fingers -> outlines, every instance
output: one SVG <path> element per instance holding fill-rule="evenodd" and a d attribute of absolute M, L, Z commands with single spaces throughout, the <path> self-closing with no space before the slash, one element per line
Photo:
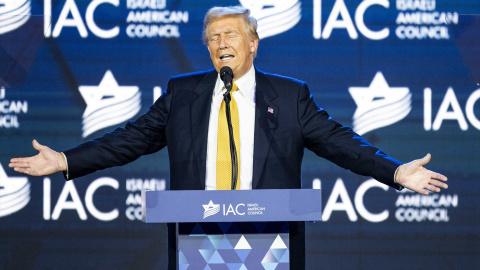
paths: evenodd
<path fill-rule="evenodd" d="M 415 191 L 423 195 L 429 195 L 429 192 L 427 190 L 423 189 L 421 190 Z"/>
<path fill-rule="evenodd" d="M 28 168 L 30 166 L 29 163 L 28 158 L 13 158 L 10 160 L 9 167 L 14 168 Z"/>
<path fill-rule="evenodd" d="M 431 178 L 433 179 L 437 179 L 443 181 L 447 181 L 448 179 L 447 177 L 439 173 L 433 172 L 431 172 L 432 174 Z"/>
<path fill-rule="evenodd" d="M 10 167 L 14 169 L 14 171 L 21 173 L 27 174 L 33 176 L 41 176 L 43 173 L 43 171 L 38 169 L 39 168 L 37 163 L 34 158 L 30 157 L 28 158 L 15 158 L 11 159 L 9 166 Z"/>
<path fill-rule="evenodd" d="M 9 167 L 14 168 L 26 168 L 30 167 L 29 161 L 30 163 L 32 158 L 33 157 L 22 157 L 20 158 L 13 158 L 10 160 Z M 44 146 L 40 144 L 34 139 L 32 142 L 33 147 L 37 150 L 40 151 Z"/>
<path fill-rule="evenodd" d="M 16 167 L 13 169 L 17 172 L 33 176 L 39 176 L 39 175 L 36 171 L 31 169 L 30 167 L 20 168 L 22 167 Z"/>
<path fill-rule="evenodd" d="M 448 189 L 448 185 L 442 182 L 437 180 L 432 179 L 427 183 L 426 183 L 424 187 L 418 190 L 413 190 L 423 195 L 429 195 L 429 191 L 437 193 L 441 191 L 442 187 L 444 189 Z"/>
<path fill-rule="evenodd" d="M 10 160 L 9 167 L 14 168 L 26 168 L 30 167 L 29 162 L 30 162 L 32 157 L 23 157 L 19 158 L 13 158 Z M 39 144 L 35 139 L 32 142 L 32 144 L 35 149 L 40 151 L 41 148 L 43 148 L 43 145 Z"/>
<path fill-rule="evenodd" d="M 23 173 L 27 173 L 29 171 L 28 167 L 22 168 L 24 167 L 14 167 L 14 170 L 17 172 Z"/>
<path fill-rule="evenodd" d="M 9 167 L 12 168 L 17 172 L 28 174 L 32 174 L 30 173 L 31 169 L 30 164 L 27 160 L 26 158 L 15 158 L 10 161 Z"/>
<path fill-rule="evenodd" d="M 428 190 L 432 192 L 437 192 L 437 193 L 441 191 L 441 189 L 433 185 L 429 185 L 425 188 Z"/>
<path fill-rule="evenodd" d="M 430 181 L 430 185 L 436 187 L 437 187 L 438 191 L 435 192 L 439 192 L 440 190 L 440 188 L 447 189 L 448 187 L 448 185 L 440 181 L 436 180 L 431 179 L 433 180 Z"/>
<path fill-rule="evenodd" d="M 443 175 L 432 171 L 429 171 L 430 175 L 430 178 L 427 185 L 435 187 L 435 189 L 430 191 L 439 192 L 440 192 L 440 188 L 447 189 L 448 187 L 448 185 L 443 182 L 448 180 L 446 176 Z"/>

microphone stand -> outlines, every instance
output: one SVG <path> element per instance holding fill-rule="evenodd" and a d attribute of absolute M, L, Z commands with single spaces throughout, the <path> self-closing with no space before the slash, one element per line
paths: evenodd
<path fill-rule="evenodd" d="M 230 149 L 232 165 L 232 181 L 231 190 L 235 190 L 237 185 L 238 171 L 238 159 L 235 144 L 231 119 L 231 112 L 230 107 L 231 95 L 230 90 L 231 92 L 231 86 L 229 90 L 228 88 L 226 92 L 224 95 L 224 99 L 226 107 L 226 114 L 227 122 L 229 133 Z"/>

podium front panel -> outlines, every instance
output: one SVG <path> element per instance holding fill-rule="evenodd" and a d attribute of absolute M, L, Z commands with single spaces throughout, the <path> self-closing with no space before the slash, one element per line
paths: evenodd
<path fill-rule="evenodd" d="M 183 223 L 177 224 L 177 255 L 178 269 L 289 269 L 290 263 L 289 227 L 289 222 L 239 222 L 237 223 Z"/>
<path fill-rule="evenodd" d="M 175 231 L 169 230 L 169 239 L 175 241 L 175 245 L 169 244 L 169 259 L 175 262 L 176 269 L 221 269 L 289 269 L 291 265 L 304 264 L 305 252 L 305 238 L 303 221 L 316 221 L 321 220 L 321 190 L 309 189 L 286 189 L 278 190 L 175 191 L 142 191 L 143 221 L 149 223 L 176 223 Z"/>

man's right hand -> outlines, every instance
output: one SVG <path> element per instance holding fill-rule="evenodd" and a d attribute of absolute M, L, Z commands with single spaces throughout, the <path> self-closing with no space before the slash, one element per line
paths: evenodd
<path fill-rule="evenodd" d="M 64 157 L 61 153 L 55 151 L 46 146 L 40 144 L 35 140 L 33 140 L 33 147 L 40 153 L 31 157 L 16 158 L 12 158 L 10 162 L 9 167 L 14 168 L 15 171 L 33 176 L 43 176 L 52 174 L 58 172 L 67 170 L 67 166 L 66 161 Z"/>

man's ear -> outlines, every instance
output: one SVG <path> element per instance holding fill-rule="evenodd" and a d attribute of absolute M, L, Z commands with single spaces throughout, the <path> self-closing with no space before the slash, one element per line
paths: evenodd
<path fill-rule="evenodd" d="M 252 39 L 250 42 L 250 52 L 253 53 L 257 51 L 258 47 L 259 39 L 255 38 L 256 39 Z"/>

